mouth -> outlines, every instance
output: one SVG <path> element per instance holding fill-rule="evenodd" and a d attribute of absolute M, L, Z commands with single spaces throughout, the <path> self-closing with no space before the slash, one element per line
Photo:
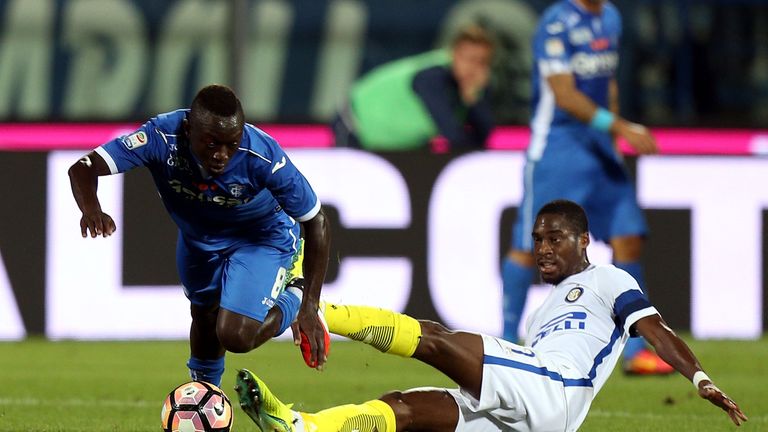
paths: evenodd
<path fill-rule="evenodd" d="M 209 172 L 214 174 L 218 174 L 222 173 L 225 169 L 226 168 L 226 164 L 222 163 L 210 163 L 208 166 L 208 170 Z"/>
<path fill-rule="evenodd" d="M 549 274 L 554 272 L 558 269 L 557 268 L 556 264 L 552 261 L 546 260 L 539 260 L 538 262 L 537 260 L 537 265 L 540 272 L 540 273 L 545 274 Z"/>

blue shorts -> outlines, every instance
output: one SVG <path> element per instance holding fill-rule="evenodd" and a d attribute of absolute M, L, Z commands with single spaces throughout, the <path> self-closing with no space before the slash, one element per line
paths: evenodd
<path fill-rule="evenodd" d="M 286 275 L 298 246 L 299 232 L 298 223 L 291 227 L 283 226 L 263 243 L 245 243 L 235 245 L 223 251 L 209 252 L 189 247 L 180 234 L 177 245 L 177 266 L 185 294 L 192 304 L 201 306 L 218 304 L 223 308 L 262 322 L 284 288 L 286 281 Z"/>
<path fill-rule="evenodd" d="M 581 205 L 586 210 L 591 234 L 597 239 L 606 242 L 616 237 L 636 235 L 645 236 L 648 230 L 644 215 L 638 205 L 634 185 L 623 164 L 612 151 L 612 143 L 609 137 L 588 133 L 574 133 L 574 129 L 564 130 L 555 129 L 549 132 L 545 149 L 538 160 L 528 159 L 524 171 L 524 194 L 513 231 L 512 249 L 530 251 L 532 247 L 531 234 L 537 213 L 544 204 L 555 199 L 568 199 Z"/>

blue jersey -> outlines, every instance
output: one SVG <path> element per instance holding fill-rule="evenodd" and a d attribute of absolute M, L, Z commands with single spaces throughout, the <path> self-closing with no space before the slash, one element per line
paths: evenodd
<path fill-rule="evenodd" d="M 320 202 L 306 179 L 293 164 L 275 140 L 263 131 L 249 124 L 245 125 L 240 146 L 221 175 L 216 177 L 206 176 L 191 151 L 182 129 L 182 122 L 190 111 L 179 110 L 154 117 L 132 134 L 115 139 L 95 150 L 105 160 L 113 174 L 127 171 L 137 166 L 146 166 L 150 171 L 166 208 L 177 225 L 188 246 L 206 251 L 218 251 L 246 243 L 268 244 L 273 240 L 277 241 L 276 227 L 294 224 L 290 217 L 302 222 L 312 218 L 319 212 Z"/>
<path fill-rule="evenodd" d="M 597 239 L 608 241 L 616 237 L 646 234 L 647 228 L 642 212 L 637 204 L 634 187 L 614 145 L 613 137 L 608 133 L 593 128 L 556 106 L 554 94 L 547 81 L 548 76 L 559 74 L 572 74 L 577 89 L 601 107 L 608 108 L 610 83 L 614 78 L 618 63 L 618 49 L 621 32 L 621 18 L 617 9 L 610 2 L 605 2 L 599 15 L 589 12 L 572 0 L 561 0 L 550 7 L 543 13 L 534 36 L 533 100 L 534 108 L 531 123 L 531 141 L 527 151 L 528 160 L 524 174 L 525 191 L 513 235 L 513 249 L 532 250 L 531 233 L 536 214 L 545 203 L 555 199 L 568 199 L 579 203 L 586 211 L 590 220 L 590 231 Z"/>
<path fill-rule="evenodd" d="M 529 154 L 534 159 L 538 159 L 543 151 L 543 144 L 549 131 L 556 128 L 576 128 L 582 130 L 577 131 L 591 134 L 596 131 L 589 129 L 587 125 L 556 106 L 553 91 L 549 88 L 546 77 L 556 74 L 572 74 L 575 80 L 576 88 L 601 107 L 608 108 L 609 84 L 614 77 L 618 64 L 618 51 L 621 32 L 621 18 L 617 9 L 609 2 L 604 3 L 600 15 L 592 14 L 581 7 L 573 0 L 563 0 L 548 8 L 542 15 L 533 39 L 534 66 L 532 79 L 533 89 L 533 115 L 531 123 L 533 137 Z"/>

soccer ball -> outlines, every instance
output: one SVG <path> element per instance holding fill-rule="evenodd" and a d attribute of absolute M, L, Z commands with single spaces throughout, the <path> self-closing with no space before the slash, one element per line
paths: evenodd
<path fill-rule="evenodd" d="M 230 432 L 233 420 L 232 406 L 228 398 L 222 390 L 216 386 L 206 382 L 195 381 L 182 384 L 169 393 L 164 402 L 161 414 L 161 426 L 164 432 Z"/>

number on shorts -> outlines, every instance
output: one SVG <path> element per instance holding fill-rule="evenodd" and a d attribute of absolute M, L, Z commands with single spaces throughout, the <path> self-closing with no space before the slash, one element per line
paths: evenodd
<path fill-rule="evenodd" d="M 275 282 L 271 291 L 271 296 L 276 299 L 283 289 L 285 285 L 286 279 L 287 270 L 283 267 L 279 267 L 275 281 Z"/>

